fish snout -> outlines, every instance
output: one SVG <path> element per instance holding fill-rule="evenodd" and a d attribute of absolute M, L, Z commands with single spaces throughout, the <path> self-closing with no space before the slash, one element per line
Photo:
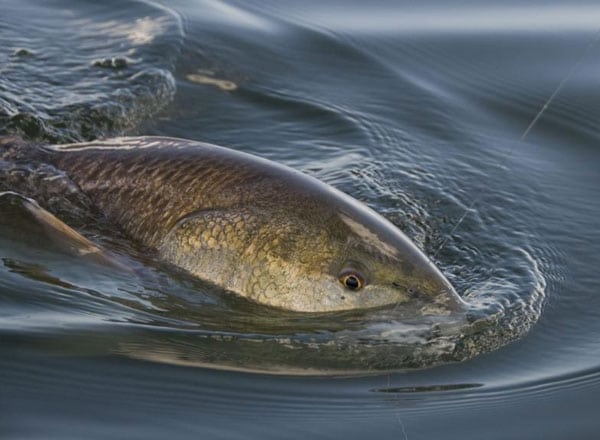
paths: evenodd
<path fill-rule="evenodd" d="M 436 287 L 425 294 L 420 293 L 418 289 L 413 289 L 413 295 L 419 295 L 426 296 L 429 298 L 431 306 L 442 310 L 451 314 L 460 314 L 465 313 L 468 309 L 468 305 L 460 296 L 449 282 L 445 279 L 444 285 Z"/>
<path fill-rule="evenodd" d="M 440 271 L 434 265 L 428 265 L 426 273 L 415 279 L 405 287 L 406 295 L 410 301 L 420 304 L 420 307 L 424 314 L 446 314 L 465 313 L 468 309 L 468 305 L 460 296 L 452 285 Z"/>

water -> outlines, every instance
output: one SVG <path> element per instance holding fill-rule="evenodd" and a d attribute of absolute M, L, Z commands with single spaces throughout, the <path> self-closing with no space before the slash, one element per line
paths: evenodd
<path fill-rule="evenodd" d="M 598 298 L 600 153 L 598 149 L 600 44 L 595 43 L 600 9 L 595 2 L 469 2 L 451 6 L 443 2 L 293 2 L 178 1 L 163 5 L 151 2 L 1 1 L 0 6 L 0 133 L 17 133 L 35 141 L 68 142 L 122 134 L 167 135 L 212 142 L 262 156 L 305 171 L 358 198 L 397 224 L 434 260 L 483 320 L 466 335 L 453 339 L 455 328 L 425 336 L 387 311 L 308 318 L 270 311 L 221 294 L 203 283 L 166 270 L 131 247 L 127 242 L 82 221 L 81 229 L 136 269 L 134 276 L 74 258 L 38 231 L 18 206 L 3 205 L 4 220 L 0 225 L 0 430 L 6 438 L 326 438 L 378 436 L 382 438 L 595 438 L 600 427 L 596 417 L 600 406 L 600 302 Z M 571 75 L 524 140 L 518 139 L 570 71 Z M 456 230 L 452 228 L 468 208 L 468 215 Z"/>

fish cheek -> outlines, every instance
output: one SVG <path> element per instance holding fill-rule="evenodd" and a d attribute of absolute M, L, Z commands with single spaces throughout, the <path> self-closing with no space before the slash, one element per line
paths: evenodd
<path fill-rule="evenodd" d="M 270 241 L 262 242 L 262 247 L 254 252 L 252 264 L 253 269 L 249 287 L 250 295 L 255 301 L 276 307 L 300 311 L 320 311 L 318 307 L 320 287 L 322 283 L 323 276 L 319 271 L 319 265 L 315 263 L 317 255 L 313 252 L 309 252 L 296 246 L 290 241 L 282 237 Z"/>

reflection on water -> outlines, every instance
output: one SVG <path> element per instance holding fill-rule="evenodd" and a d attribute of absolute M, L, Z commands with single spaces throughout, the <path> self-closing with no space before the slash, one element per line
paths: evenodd
<path fill-rule="evenodd" d="M 105 225 L 67 208 L 60 214 L 131 271 L 95 264 L 64 252 L 20 214 L 10 217 L 5 205 L 0 212 L 0 363 L 2 391 L 0 427 L 13 438 L 112 438 L 127 432 L 131 438 L 331 437 L 436 438 L 592 438 L 597 432 L 599 303 L 597 265 L 600 170 L 598 164 L 599 90 L 596 86 L 600 47 L 596 42 L 598 6 L 595 2 L 477 2 L 451 6 L 436 1 L 364 4 L 356 2 L 242 2 L 179 0 L 164 6 L 151 2 L 6 1 L 0 19 L 0 131 L 49 142 L 88 139 L 118 134 L 157 134 L 214 142 L 291 165 L 346 191 L 389 218 L 434 259 L 471 306 L 466 321 L 410 322 L 388 310 L 306 317 L 262 308 L 165 267 Z M 5 192 L 8 173 L 26 173 L 33 188 L 43 178 L 62 180 L 41 168 L 17 169 L 0 160 L 0 190 Z M 519 138 L 565 77 L 566 81 L 523 142 Z M 221 79 L 237 85 L 235 92 L 219 86 Z"/>
<path fill-rule="evenodd" d="M 451 34 L 455 36 L 474 35 L 478 36 L 510 34 L 518 33 L 522 34 L 558 32 L 587 33 L 598 29 L 597 18 L 600 14 L 600 5 L 593 3 L 581 4 L 574 7 L 573 3 L 544 5 L 526 4 L 485 4 L 475 2 L 470 4 L 450 5 L 444 2 L 436 4 L 421 4 L 389 5 L 384 3 L 383 7 L 373 7 L 373 5 L 357 4 L 350 8 L 344 3 L 339 2 L 334 5 L 330 4 L 294 11 L 294 17 L 306 24 L 318 25 L 335 31 L 353 33 L 359 32 L 371 35 L 386 34 L 401 34 L 413 36 L 429 36 L 441 34 Z"/>

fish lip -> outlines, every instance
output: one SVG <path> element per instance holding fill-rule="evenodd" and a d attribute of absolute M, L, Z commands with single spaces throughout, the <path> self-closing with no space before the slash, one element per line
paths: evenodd
<path fill-rule="evenodd" d="M 391 283 L 393 287 L 402 289 L 408 294 L 409 300 L 423 300 L 426 302 L 435 304 L 453 313 L 465 313 L 470 309 L 469 305 L 457 292 L 453 286 L 440 271 L 436 269 L 436 277 L 439 282 L 437 288 L 432 289 L 418 284 L 403 283 L 399 281 L 395 281 Z"/>
<path fill-rule="evenodd" d="M 456 313 L 465 313 L 469 310 L 469 306 L 467 302 L 457 293 L 453 286 L 448 283 L 449 285 L 440 291 L 437 298 L 442 298 L 444 299 L 443 303 L 451 312 Z"/>
<path fill-rule="evenodd" d="M 437 288 L 431 289 L 424 288 L 418 285 L 407 286 L 406 289 L 410 299 L 423 303 L 425 308 L 432 306 L 439 309 L 439 312 L 443 314 L 450 313 L 464 315 L 470 308 L 467 302 L 461 297 L 450 283 L 444 278 L 442 278 L 442 286 L 437 286 Z"/>

